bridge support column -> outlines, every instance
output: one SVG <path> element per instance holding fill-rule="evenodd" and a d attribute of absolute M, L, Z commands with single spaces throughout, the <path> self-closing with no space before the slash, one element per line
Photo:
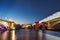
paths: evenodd
<path fill-rule="evenodd" d="M 10 24 L 10 29 L 15 29 L 14 24 L 12 21 Z"/>
<path fill-rule="evenodd" d="M 47 26 L 48 30 L 51 29 L 51 23 L 52 22 L 48 21 L 48 28 Z"/>

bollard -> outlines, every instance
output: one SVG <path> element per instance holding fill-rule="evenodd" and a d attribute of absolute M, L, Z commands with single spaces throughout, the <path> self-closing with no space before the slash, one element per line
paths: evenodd
<path fill-rule="evenodd" d="M 39 24 L 39 22 L 35 22 L 35 30 L 38 30 Z"/>
<path fill-rule="evenodd" d="M 45 30 L 45 22 L 42 22 L 42 30 Z"/>

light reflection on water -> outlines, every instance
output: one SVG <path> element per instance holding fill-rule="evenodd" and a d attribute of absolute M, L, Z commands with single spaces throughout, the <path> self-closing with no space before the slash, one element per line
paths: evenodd
<path fill-rule="evenodd" d="M 8 34 L 8 32 L 6 30 L 4 33 L 0 34 L 1 37 L 0 40 L 7 40 Z"/>
<path fill-rule="evenodd" d="M 0 33 L 0 40 L 16 40 L 15 35 L 15 30 L 10 30 L 12 31 L 6 31 L 2 33 Z"/>
<path fill-rule="evenodd" d="M 38 35 L 39 31 L 30 30 L 24 29 L 26 30 L 21 29 L 23 30 L 19 30 L 15 31 L 15 30 L 6 31 L 2 33 L 0 33 L 0 40 L 40 40 L 39 33 Z"/>
<path fill-rule="evenodd" d="M 16 31 L 17 33 L 16 32 L 17 38 L 17 40 L 40 40 L 39 37 L 38 33 L 40 32 L 38 31 L 25 29 L 23 30 L 22 28 L 22 31 Z"/>
<path fill-rule="evenodd" d="M 11 33 L 10 38 L 11 36 L 11 40 L 15 40 L 15 30 L 10 31 Z"/>

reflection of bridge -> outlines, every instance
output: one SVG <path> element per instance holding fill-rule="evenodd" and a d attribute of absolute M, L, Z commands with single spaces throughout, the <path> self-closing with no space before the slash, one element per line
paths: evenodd
<path fill-rule="evenodd" d="M 11 21 L 5 20 L 0 19 L 0 24 L 4 25 L 12 29 L 16 28 L 14 26 L 15 22 Z"/>

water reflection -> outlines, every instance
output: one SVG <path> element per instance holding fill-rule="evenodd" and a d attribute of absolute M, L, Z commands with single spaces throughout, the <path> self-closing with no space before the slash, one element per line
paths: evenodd
<path fill-rule="evenodd" d="M 1 39 L 0 37 L 0 40 L 7 40 L 8 35 L 8 31 L 6 31 L 1 34 L 0 35 Z"/>
<path fill-rule="evenodd" d="M 8 31 L 10 32 L 10 39 L 12 40 L 16 40 L 15 37 L 15 30 Z"/>
<path fill-rule="evenodd" d="M 39 38 L 38 31 L 35 31 L 35 32 L 36 37 L 35 35 L 36 38 L 34 39 L 39 40 Z"/>
<path fill-rule="evenodd" d="M 2 33 L 0 33 L 0 40 L 16 40 L 15 34 L 15 30 L 10 30 L 12 31 L 6 31 Z"/>
<path fill-rule="evenodd" d="M 5 31 L 6 32 L 0 33 L 0 40 L 45 40 L 45 35 L 44 34 L 46 33 L 44 31 L 42 31 L 42 35 L 39 35 L 39 31 L 35 31 L 35 30 L 27 30 L 27 29 L 22 29 L 22 30 L 19 30 L 15 32 L 15 30 Z M 42 36 L 40 37 L 40 36 Z M 16 33 L 16 34 L 15 34 Z M 40 39 L 41 38 L 41 39 Z"/>
<path fill-rule="evenodd" d="M 46 40 L 45 35 L 45 30 L 42 30 L 42 40 Z"/>

